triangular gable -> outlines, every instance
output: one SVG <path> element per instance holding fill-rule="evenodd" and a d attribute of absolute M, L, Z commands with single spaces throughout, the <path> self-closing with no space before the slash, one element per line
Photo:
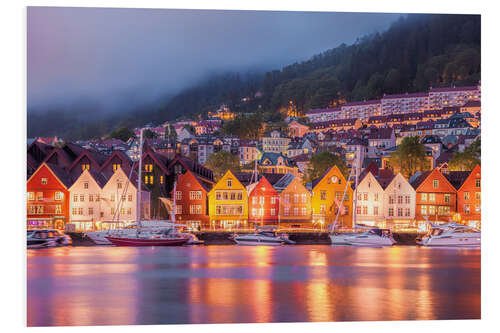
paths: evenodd
<path fill-rule="evenodd" d="M 231 177 L 233 184 L 231 188 L 237 188 L 246 189 L 238 179 L 232 172 L 231 170 L 228 170 L 224 175 L 214 186 L 210 192 L 211 192 L 217 189 L 224 189 L 228 187 L 225 185 L 228 178 Z"/>
<path fill-rule="evenodd" d="M 418 191 L 429 182 L 430 178 L 432 180 L 437 177 L 440 182 L 445 182 L 443 183 L 447 185 L 449 191 L 452 192 L 456 192 L 455 188 L 444 175 L 440 172 L 438 168 L 436 168 L 431 171 L 419 185 L 416 189 L 416 191 Z"/>
<path fill-rule="evenodd" d="M 325 182 L 329 182 L 328 181 L 332 176 L 336 176 L 337 177 L 341 180 L 342 184 L 346 184 L 346 180 L 343 175 L 339 168 L 335 165 L 332 166 L 332 167 L 328 169 L 322 177 L 315 183 L 314 188 Z"/>
<path fill-rule="evenodd" d="M 462 190 L 466 183 L 468 183 L 470 179 L 475 178 L 476 173 L 479 173 L 481 177 L 481 168 L 479 164 L 477 164 L 470 173 L 466 180 L 463 182 L 457 191 L 457 192 Z"/>
<path fill-rule="evenodd" d="M 131 186 L 134 190 L 138 190 L 136 186 L 137 182 L 132 180 L 128 176 L 122 168 L 118 168 L 111 177 L 107 180 L 106 184 L 101 188 L 105 189 L 108 185 L 111 186 L 112 182 L 116 180 L 115 179 L 120 177 L 124 179 L 124 183 L 125 182 L 129 181 L 129 187 Z M 147 188 L 143 185 L 141 187 L 141 192 L 147 192 Z M 137 174 L 133 174 L 132 177 L 135 175 Z"/>
<path fill-rule="evenodd" d="M 102 165 L 100 168 L 100 171 L 104 170 L 111 162 L 115 157 L 119 158 L 123 163 L 125 165 L 126 165 L 128 169 L 131 165 L 130 166 L 131 161 L 129 157 L 128 159 L 128 156 L 122 152 L 117 150 L 115 150 Z"/>
<path fill-rule="evenodd" d="M 285 192 L 289 190 L 297 191 L 297 190 L 292 188 L 297 187 L 298 187 L 298 190 L 298 191 L 306 193 L 310 195 L 312 194 L 309 191 L 303 184 L 299 177 L 294 177 L 286 187 L 281 192 L 281 193 Z"/>
<path fill-rule="evenodd" d="M 27 181 L 27 185 L 32 179 L 34 179 L 38 172 L 44 168 L 48 169 L 50 172 L 61 185 L 67 190 L 73 184 L 67 184 L 63 181 L 61 179 L 51 167 L 49 167 L 44 161 L 35 171 Z"/>
<path fill-rule="evenodd" d="M 56 148 L 50 153 L 49 153 L 43 161 L 43 163 L 50 163 L 49 161 L 54 157 L 52 156 L 57 155 L 57 158 L 62 158 L 64 163 L 60 163 L 62 162 L 58 159 L 57 163 L 53 163 L 59 165 L 64 164 L 65 166 L 69 166 L 71 165 L 71 161 L 62 153 L 60 149 Z"/>
<path fill-rule="evenodd" d="M 407 183 L 411 189 L 415 190 L 411 184 L 408 181 L 402 174 L 398 172 L 392 179 L 389 183 L 384 190 L 386 190 L 392 187 L 393 183 L 399 180 L 400 181 Z"/>
<path fill-rule="evenodd" d="M 266 191 L 271 191 L 269 192 L 274 193 L 277 195 L 278 193 L 267 179 L 267 178 L 263 176 L 249 192 L 249 197 L 255 191 L 262 188 L 266 188 L 265 192 Z"/>
<path fill-rule="evenodd" d="M 150 151 L 148 151 L 144 153 L 142 157 L 142 161 L 144 162 L 144 160 L 148 155 L 156 163 L 165 174 L 169 175 L 170 173 L 167 167 L 168 159 L 165 164 L 158 159 L 157 153 Z M 140 163 L 136 163 L 134 169 L 137 169 L 139 164 Z"/>
<path fill-rule="evenodd" d="M 100 165 L 88 151 L 83 151 L 73 162 L 69 167 L 68 170 L 71 171 L 78 163 L 83 157 L 86 157 L 93 163 L 96 165 L 99 170 L 100 166 Z"/>
<path fill-rule="evenodd" d="M 380 191 L 381 191 L 385 190 L 383 188 L 375 176 L 370 172 L 368 172 L 364 177 L 358 184 L 358 188 L 363 184 L 364 186 L 364 183 L 369 183 L 373 185 L 374 186 L 378 187 Z"/>
<path fill-rule="evenodd" d="M 201 188 L 206 192 L 208 193 L 209 191 L 209 189 L 205 183 L 198 178 L 196 174 L 189 170 L 185 170 L 187 171 L 183 174 L 179 176 L 182 180 L 184 182 L 188 177 L 192 177 L 194 180 L 199 186 Z"/>
<path fill-rule="evenodd" d="M 103 188 L 105 184 L 104 183 L 102 187 L 94 177 L 92 173 L 90 173 L 86 168 L 80 175 L 73 183 L 69 189 L 71 191 L 72 188 L 83 179 L 87 177 L 91 179 L 98 187 L 102 189 Z"/>

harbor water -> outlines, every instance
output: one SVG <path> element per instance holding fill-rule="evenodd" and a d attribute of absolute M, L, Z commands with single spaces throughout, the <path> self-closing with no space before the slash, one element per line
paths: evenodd
<path fill-rule="evenodd" d="M 461 319 L 479 319 L 481 315 L 480 250 L 424 248 L 415 246 L 396 246 L 388 248 L 372 248 L 320 245 L 268 247 L 262 246 L 252 247 L 222 245 L 216 246 L 149 247 L 145 248 L 104 246 L 84 247 L 64 247 L 27 251 L 27 326 L 223 323 L 411 320 Z"/>

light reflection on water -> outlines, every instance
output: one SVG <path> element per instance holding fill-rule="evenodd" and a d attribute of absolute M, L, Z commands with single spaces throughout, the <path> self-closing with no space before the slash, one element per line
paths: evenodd
<path fill-rule="evenodd" d="M 254 247 L 218 246 L 147 248 L 107 247 L 70 247 L 28 251 L 28 326 L 196 323 L 329 321 L 438 319 L 461 319 L 480 318 L 480 250 L 432 249 L 413 247 L 369 248 L 317 246 Z"/>

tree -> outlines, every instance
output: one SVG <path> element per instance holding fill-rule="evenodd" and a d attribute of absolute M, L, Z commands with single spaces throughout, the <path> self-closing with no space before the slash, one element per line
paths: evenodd
<path fill-rule="evenodd" d="M 182 127 L 184 128 L 191 132 L 192 133 L 196 132 L 195 131 L 195 128 L 190 124 L 186 124 Z"/>
<path fill-rule="evenodd" d="M 125 142 L 129 140 L 128 139 L 136 137 L 133 131 L 127 127 L 121 127 L 117 129 L 116 129 L 109 134 L 109 138 L 113 138 L 121 140 Z"/>
<path fill-rule="evenodd" d="M 213 171 L 215 180 L 217 181 L 229 170 L 237 173 L 240 169 L 240 161 L 238 156 L 234 155 L 227 151 L 223 150 L 212 154 L 207 158 L 206 166 Z"/>
<path fill-rule="evenodd" d="M 320 177 L 330 168 L 334 165 L 338 167 L 344 176 L 344 177 L 348 177 L 348 170 L 347 166 L 344 161 L 339 155 L 326 151 L 324 151 L 313 155 L 310 160 L 306 172 L 306 181 L 311 182 L 315 179 Z"/>
<path fill-rule="evenodd" d="M 452 171 L 470 171 L 477 165 L 481 165 L 481 140 L 482 139 L 478 138 L 468 147 L 462 152 L 455 152 L 452 158 L 449 163 L 449 169 Z"/>
<path fill-rule="evenodd" d="M 429 167 L 426 158 L 425 146 L 420 141 L 419 136 L 411 136 L 404 138 L 396 151 L 391 154 L 389 162 L 394 168 L 398 169 L 406 178 L 410 178 L 415 172 L 427 170 Z"/>
<path fill-rule="evenodd" d="M 147 129 L 143 131 L 143 137 L 146 139 L 154 139 L 158 137 L 157 133 L 154 132 L 149 129 Z"/>

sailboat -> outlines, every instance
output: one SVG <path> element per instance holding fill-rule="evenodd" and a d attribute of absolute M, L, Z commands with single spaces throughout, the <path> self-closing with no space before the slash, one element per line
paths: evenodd
<path fill-rule="evenodd" d="M 360 226 L 356 224 L 357 189 L 358 183 L 358 166 L 356 163 L 355 174 L 355 189 L 353 201 L 353 225 L 355 229 L 358 228 L 365 229 L 365 231 L 360 233 L 359 232 L 349 233 L 339 233 L 335 232 L 335 229 L 341 209 L 341 203 L 337 203 L 338 207 L 338 210 L 335 221 L 332 226 L 330 236 L 332 246 L 333 245 L 342 245 L 365 246 L 373 246 L 377 247 L 384 246 L 393 246 L 396 242 L 392 236 L 390 230 L 373 227 Z M 341 202 L 343 202 L 352 176 L 352 169 L 347 180 Z"/>
<path fill-rule="evenodd" d="M 142 170 L 142 160 L 143 138 L 143 131 L 141 128 L 140 137 L 140 151 L 137 196 L 137 228 L 135 234 L 119 235 L 114 235 L 106 236 L 105 238 L 114 245 L 119 246 L 178 246 L 186 244 L 190 239 L 189 235 L 180 233 L 174 228 L 167 229 L 159 233 L 142 233 L 141 220 L 142 204 L 141 200 Z"/>

